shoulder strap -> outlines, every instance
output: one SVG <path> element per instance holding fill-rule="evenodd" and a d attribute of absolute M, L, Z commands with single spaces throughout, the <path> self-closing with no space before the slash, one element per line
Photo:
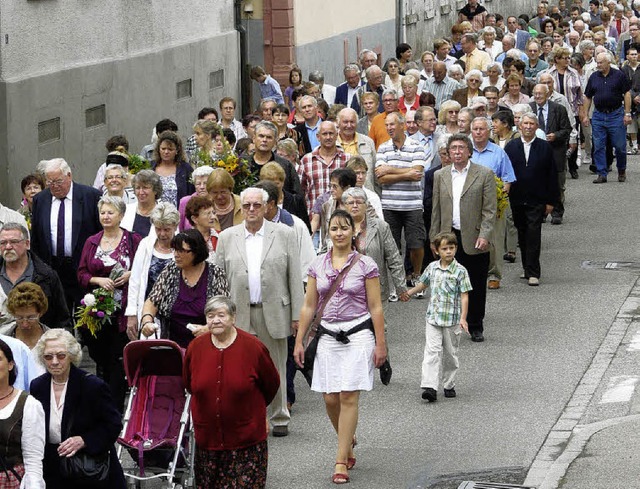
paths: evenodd
<path fill-rule="evenodd" d="M 360 259 L 362 255 L 360 253 L 356 253 L 351 263 L 346 267 L 342 269 L 331 286 L 327 294 L 317 310 L 316 315 L 311 325 L 311 330 L 315 329 L 321 320 L 324 309 L 349 271 Z"/>

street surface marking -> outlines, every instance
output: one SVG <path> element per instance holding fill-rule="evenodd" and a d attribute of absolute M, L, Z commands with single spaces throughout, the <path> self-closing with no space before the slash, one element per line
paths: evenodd
<path fill-rule="evenodd" d="M 623 376 L 615 376 L 610 379 L 609 384 L 601 399 L 600 404 L 610 403 L 629 402 L 633 395 L 636 383 L 640 380 L 637 376 L 621 375 Z"/>
<path fill-rule="evenodd" d="M 627 351 L 640 351 L 640 330 L 638 330 L 633 336 L 627 348 Z"/>

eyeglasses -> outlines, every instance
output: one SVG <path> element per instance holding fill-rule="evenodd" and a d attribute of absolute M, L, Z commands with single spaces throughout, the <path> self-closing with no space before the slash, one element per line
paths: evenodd
<path fill-rule="evenodd" d="M 176 248 L 174 248 L 174 252 L 177 253 L 183 253 L 188 254 L 186 253 L 191 253 L 194 251 L 190 249 Z"/>
<path fill-rule="evenodd" d="M 64 178 L 58 178 L 60 179 L 52 180 L 47 180 L 45 181 L 46 185 L 50 187 L 63 185 L 62 184 L 66 181 L 65 180 Z"/>
<path fill-rule="evenodd" d="M 397 99 L 383 99 L 383 103 L 393 103 L 397 101 Z"/>
<path fill-rule="evenodd" d="M 44 360 L 49 362 L 53 360 L 54 356 L 59 360 L 61 361 L 66 359 L 69 353 L 65 352 L 56 352 L 58 353 L 50 354 L 44 354 L 43 356 Z"/>
<path fill-rule="evenodd" d="M 31 315 L 29 316 L 14 316 L 14 318 L 17 323 L 20 322 L 31 322 L 39 320 L 39 316 L 37 315 Z"/>
<path fill-rule="evenodd" d="M 244 210 L 249 210 L 253 208 L 254 209 L 258 210 L 262 208 L 264 204 L 260 203 L 246 203 L 241 205 Z"/>
<path fill-rule="evenodd" d="M 10 245 L 15 246 L 22 242 L 26 241 L 26 239 L 22 238 L 24 239 L 14 239 L 4 240 L 0 240 L 0 247 L 5 247 L 10 244 Z"/>
<path fill-rule="evenodd" d="M 356 206 L 363 205 L 366 203 L 362 200 L 356 200 L 352 201 L 348 201 L 344 204 L 347 206 Z"/>

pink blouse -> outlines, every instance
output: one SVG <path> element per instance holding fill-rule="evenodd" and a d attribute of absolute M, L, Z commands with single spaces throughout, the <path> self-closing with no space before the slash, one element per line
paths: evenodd
<path fill-rule="evenodd" d="M 367 295 L 365 283 L 367 279 L 379 277 L 379 270 L 374 260 L 367 256 L 361 255 L 359 262 L 349 271 L 324 310 L 322 319 L 328 322 L 352 320 L 364 316 L 368 311 Z M 333 268 L 332 261 L 332 250 L 325 254 L 318 256 L 309 268 L 308 275 L 316 279 L 317 289 L 319 296 L 318 305 L 322 302 L 338 275 L 340 271 Z M 343 268 L 348 266 L 356 255 L 354 250 L 349 256 Z"/>

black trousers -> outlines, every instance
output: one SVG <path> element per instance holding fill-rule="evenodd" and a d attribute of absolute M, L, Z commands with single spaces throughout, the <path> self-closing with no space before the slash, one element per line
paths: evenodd
<path fill-rule="evenodd" d="M 540 268 L 541 235 L 542 225 L 542 221 L 544 217 L 545 208 L 544 204 L 511 204 L 514 221 L 514 224 L 517 230 L 519 247 L 520 247 L 523 267 L 526 278 L 532 277 L 539 278 L 541 273 Z"/>
<path fill-rule="evenodd" d="M 75 307 L 78 306 L 85 293 L 85 292 L 79 285 L 77 277 L 77 268 L 74 266 L 72 258 L 68 257 L 61 258 L 57 257 L 52 257 L 51 266 L 57 273 L 61 281 L 63 288 L 68 308 L 73 318 L 75 311 Z"/>
<path fill-rule="evenodd" d="M 455 259 L 467 269 L 473 290 L 469 291 L 469 301 L 467 319 L 469 329 L 469 333 L 478 332 L 482 333 L 484 331 L 483 322 L 485 314 L 486 304 L 487 282 L 490 258 L 489 251 L 476 254 L 467 254 L 463 248 L 460 230 L 453 230 L 458 240 L 458 244 Z"/>

